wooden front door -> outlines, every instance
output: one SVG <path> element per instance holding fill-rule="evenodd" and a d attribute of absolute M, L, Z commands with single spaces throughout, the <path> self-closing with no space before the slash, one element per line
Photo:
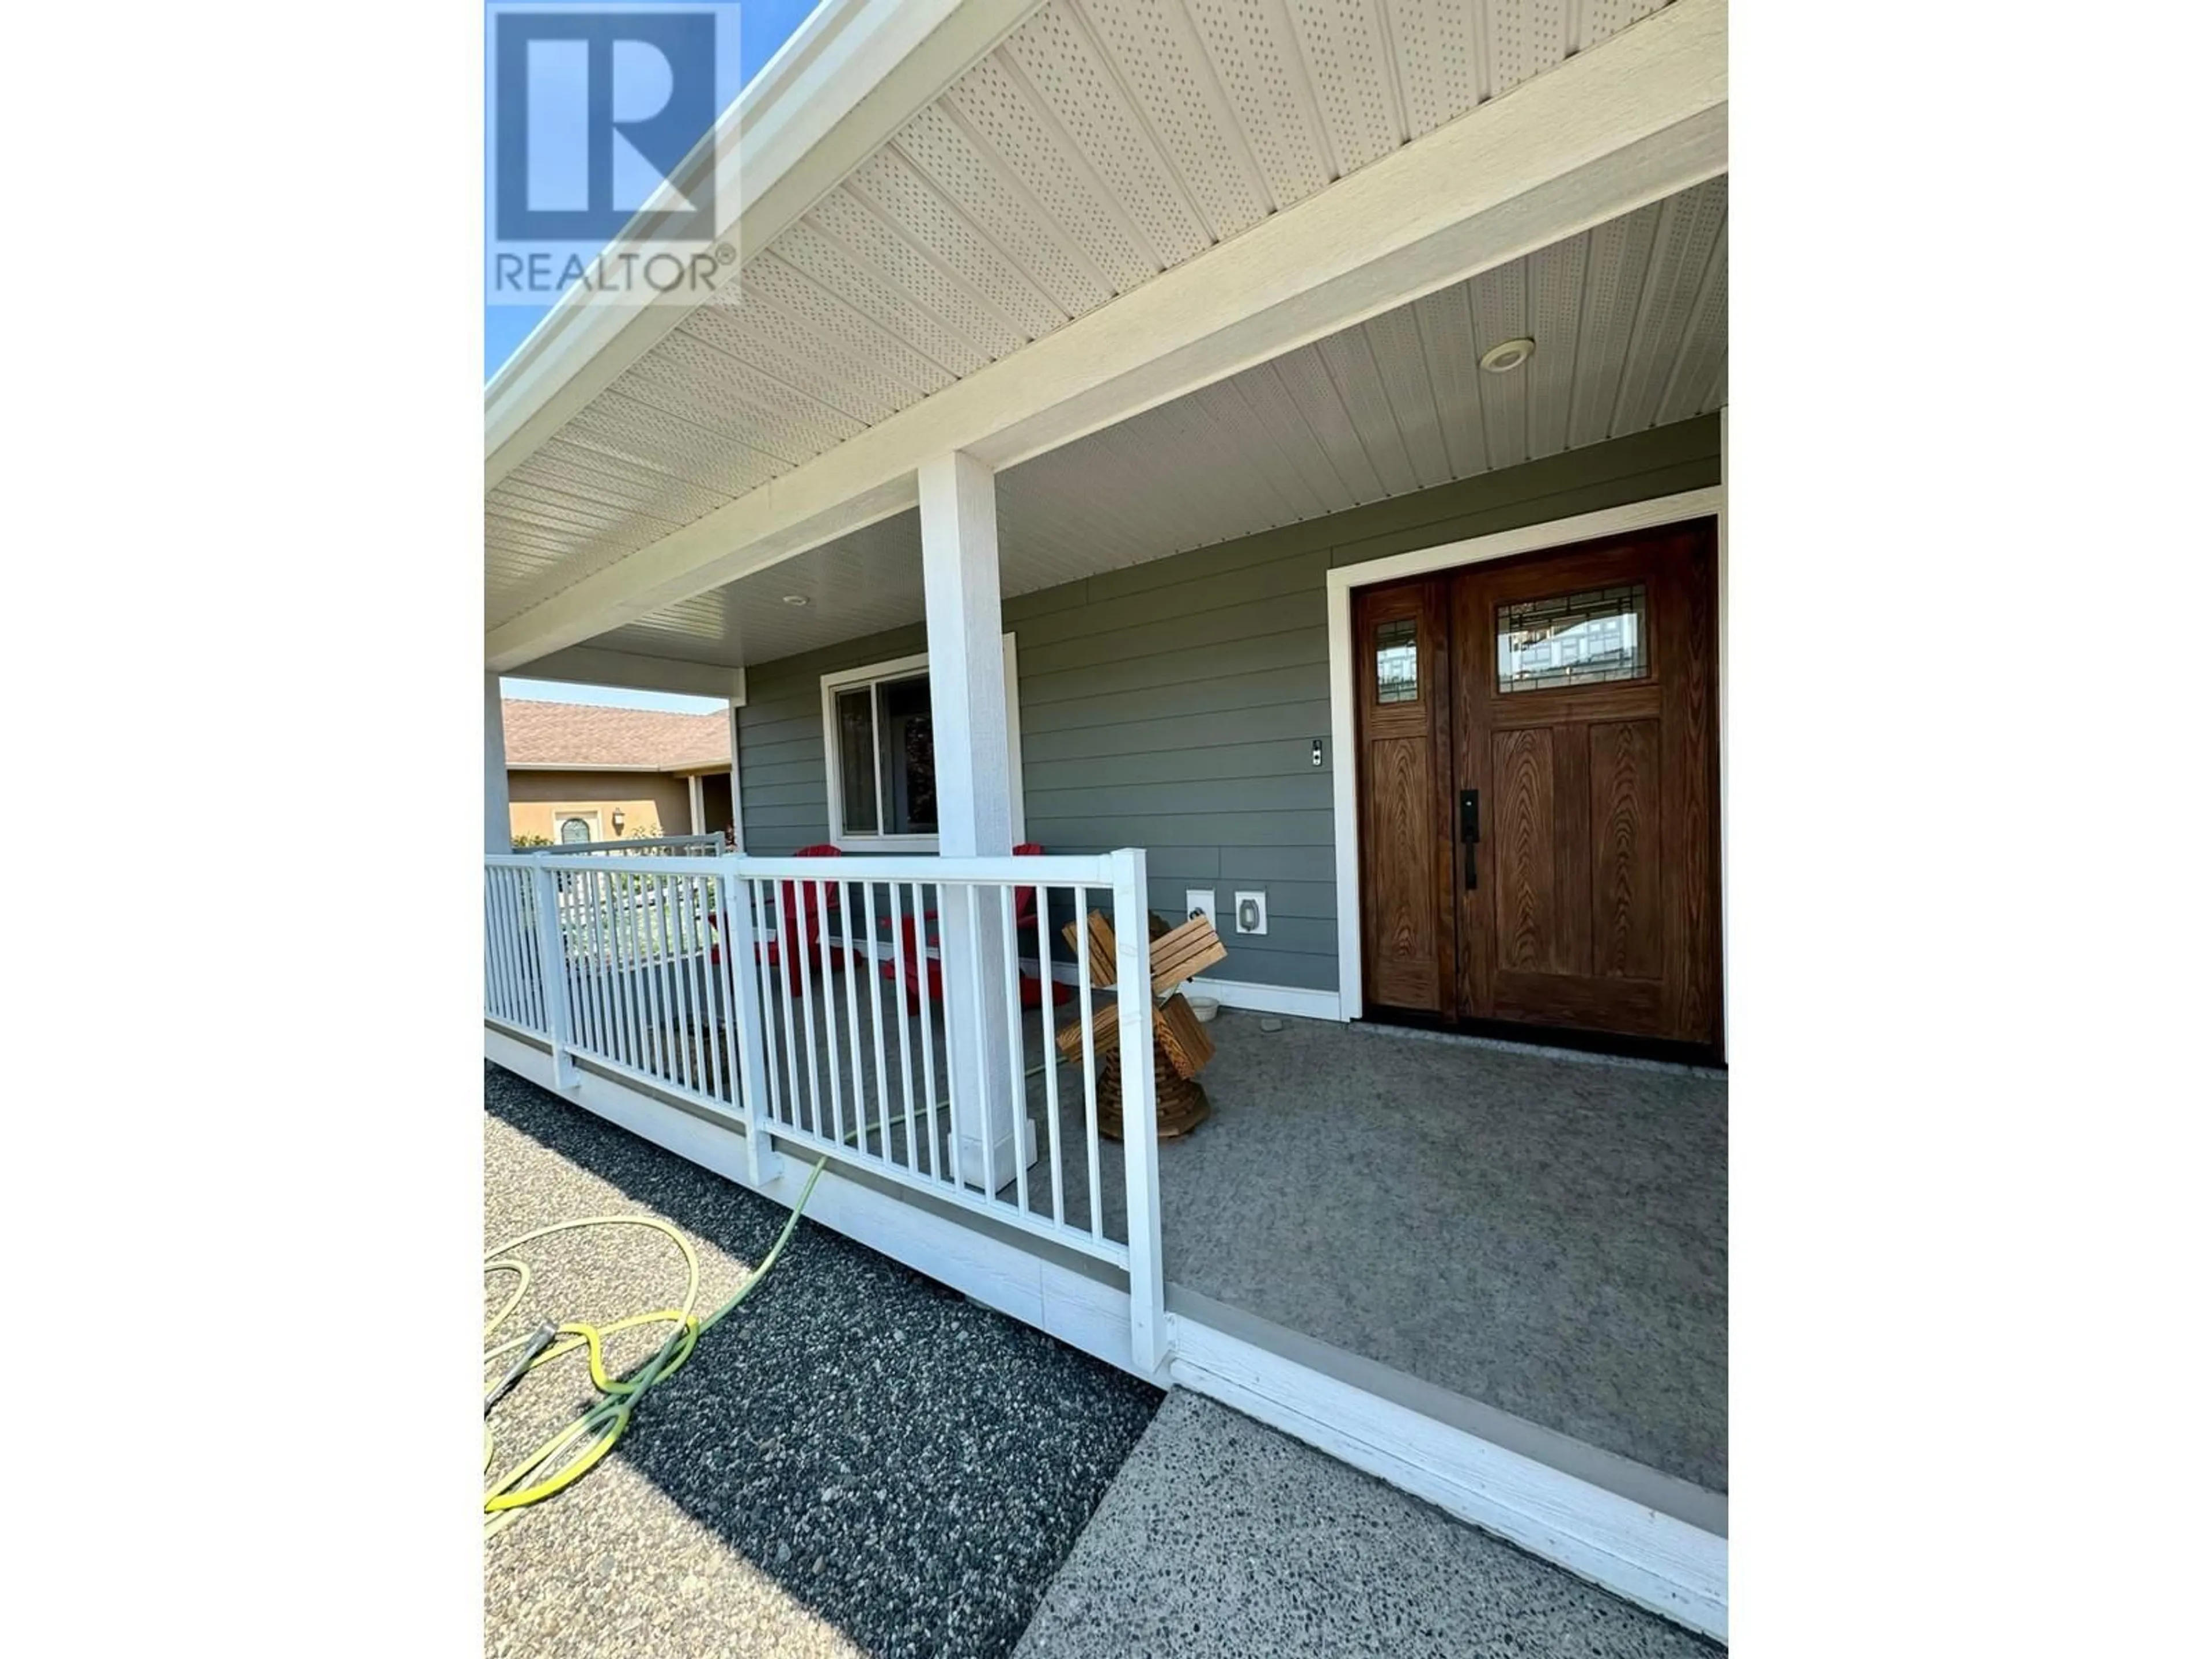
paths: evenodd
<path fill-rule="evenodd" d="M 1716 586 L 1709 521 L 1467 568 L 1364 593 L 1354 612 L 1365 667 L 1360 714 L 1365 995 L 1378 1010 L 1719 1048 Z M 1414 617 L 1421 689 L 1411 699 L 1392 690 L 1390 649 Z M 1425 754 L 1443 756 L 1424 780 L 1407 738 L 1417 718 L 1426 720 Z M 1415 897 L 1441 884 L 1445 896 L 1429 933 Z"/>

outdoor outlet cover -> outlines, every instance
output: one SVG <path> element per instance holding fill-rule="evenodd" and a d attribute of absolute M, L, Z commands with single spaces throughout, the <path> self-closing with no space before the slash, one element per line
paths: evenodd
<path fill-rule="evenodd" d="M 1185 920 L 1195 915 L 1204 914 L 1211 923 L 1217 919 L 1215 892 L 1212 890 L 1186 890 Z"/>
<path fill-rule="evenodd" d="M 1263 934 L 1267 932 L 1266 900 L 1264 892 L 1240 892 L 1236 895 L 1236 929 L 1238 933 Z"/>

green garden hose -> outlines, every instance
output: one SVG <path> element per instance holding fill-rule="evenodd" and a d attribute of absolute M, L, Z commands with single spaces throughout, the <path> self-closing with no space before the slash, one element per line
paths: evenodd
<path fill-rule="evenodd" d="M 486 1538 L 495 1535 L 521 1509 L 564 1490 L 600 1462 L 628 1426 L 638 1401 L 654 1386 L 682 1368 L 701 1336 L 736 1309 L 769 1274 L 790 1238 L 827 1160 L 817 1159 L 790 1215 L 765 1258 L 730 1299 L 702 1320 L 694 1316 L 701 1275 L 695 1251 L 679 1230 L 650 1216 L 602 1216 L 551 1224 L 510 1240 L 488 1251 L 484 1272 L 516 1273 L 516 1286 L 485 1328 L 486 1342 L 520 1305 L 532 1281 L 528 1265 L 506 1253 L 557 1233 L 600 1227 L 641 1226 L 661 1232 L 674 1242 L 685 1263 L 687 1284 L 680 1302 L 673 1307 L 629 1316 L 599 1327 L 570 1322 L 556 1328 L 557 1338 L 530 1358 L 523 1374 L 584 1348 L 593 1386 L 605 1396 L 580 1418 L 525 1457 L 485 1491 Z M 626 1377 L 611 1377 L 605 1369 L 604 1340 L 621 1331 L 663 1323 L 673 1328 L 657 1352 Z M 485 1347 L 485 1364 L 540 1339 L 526 1334 Z M 548 1474 L 526 1486 L 521 1483 L 580 1443 L 582 1449 Z M 495 1443 L 488 1424 L 484 1441 L 484 1471 L 491 1470 Z"/>

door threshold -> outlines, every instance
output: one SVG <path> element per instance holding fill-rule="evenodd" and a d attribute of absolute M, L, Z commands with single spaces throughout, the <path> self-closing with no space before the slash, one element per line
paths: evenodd
<path fill-rule="evenodd" d="M 1370 1012 L 1352 1024 L 1356 1028 L 1395 1037 L 1461 1045 L 1561 1060 L 1725 1080 L 1729 1069 L 1707 1059 L 1690 1059 L 1663 1052 L 1626 1053 L 1621 1048 L 1638 1041 L 1528 1029 L 1510 1036 L 1491 1030 L 1393 1018 Z M 1654 1042 L 1638 1045 L 1658 1050 L 1680 1047 Z"/>

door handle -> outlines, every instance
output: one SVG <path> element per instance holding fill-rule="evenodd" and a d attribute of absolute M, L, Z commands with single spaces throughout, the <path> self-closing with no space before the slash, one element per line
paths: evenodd
<path fill-rule="evenodd" d="M 1462 790 L 1459 798 L 1460 821 L 1464 886 L 1467 890 L 1474 890 L 1478 887 L 1477 848 L 1480 840 L 1480 803 L 1479 790 Z"/>

